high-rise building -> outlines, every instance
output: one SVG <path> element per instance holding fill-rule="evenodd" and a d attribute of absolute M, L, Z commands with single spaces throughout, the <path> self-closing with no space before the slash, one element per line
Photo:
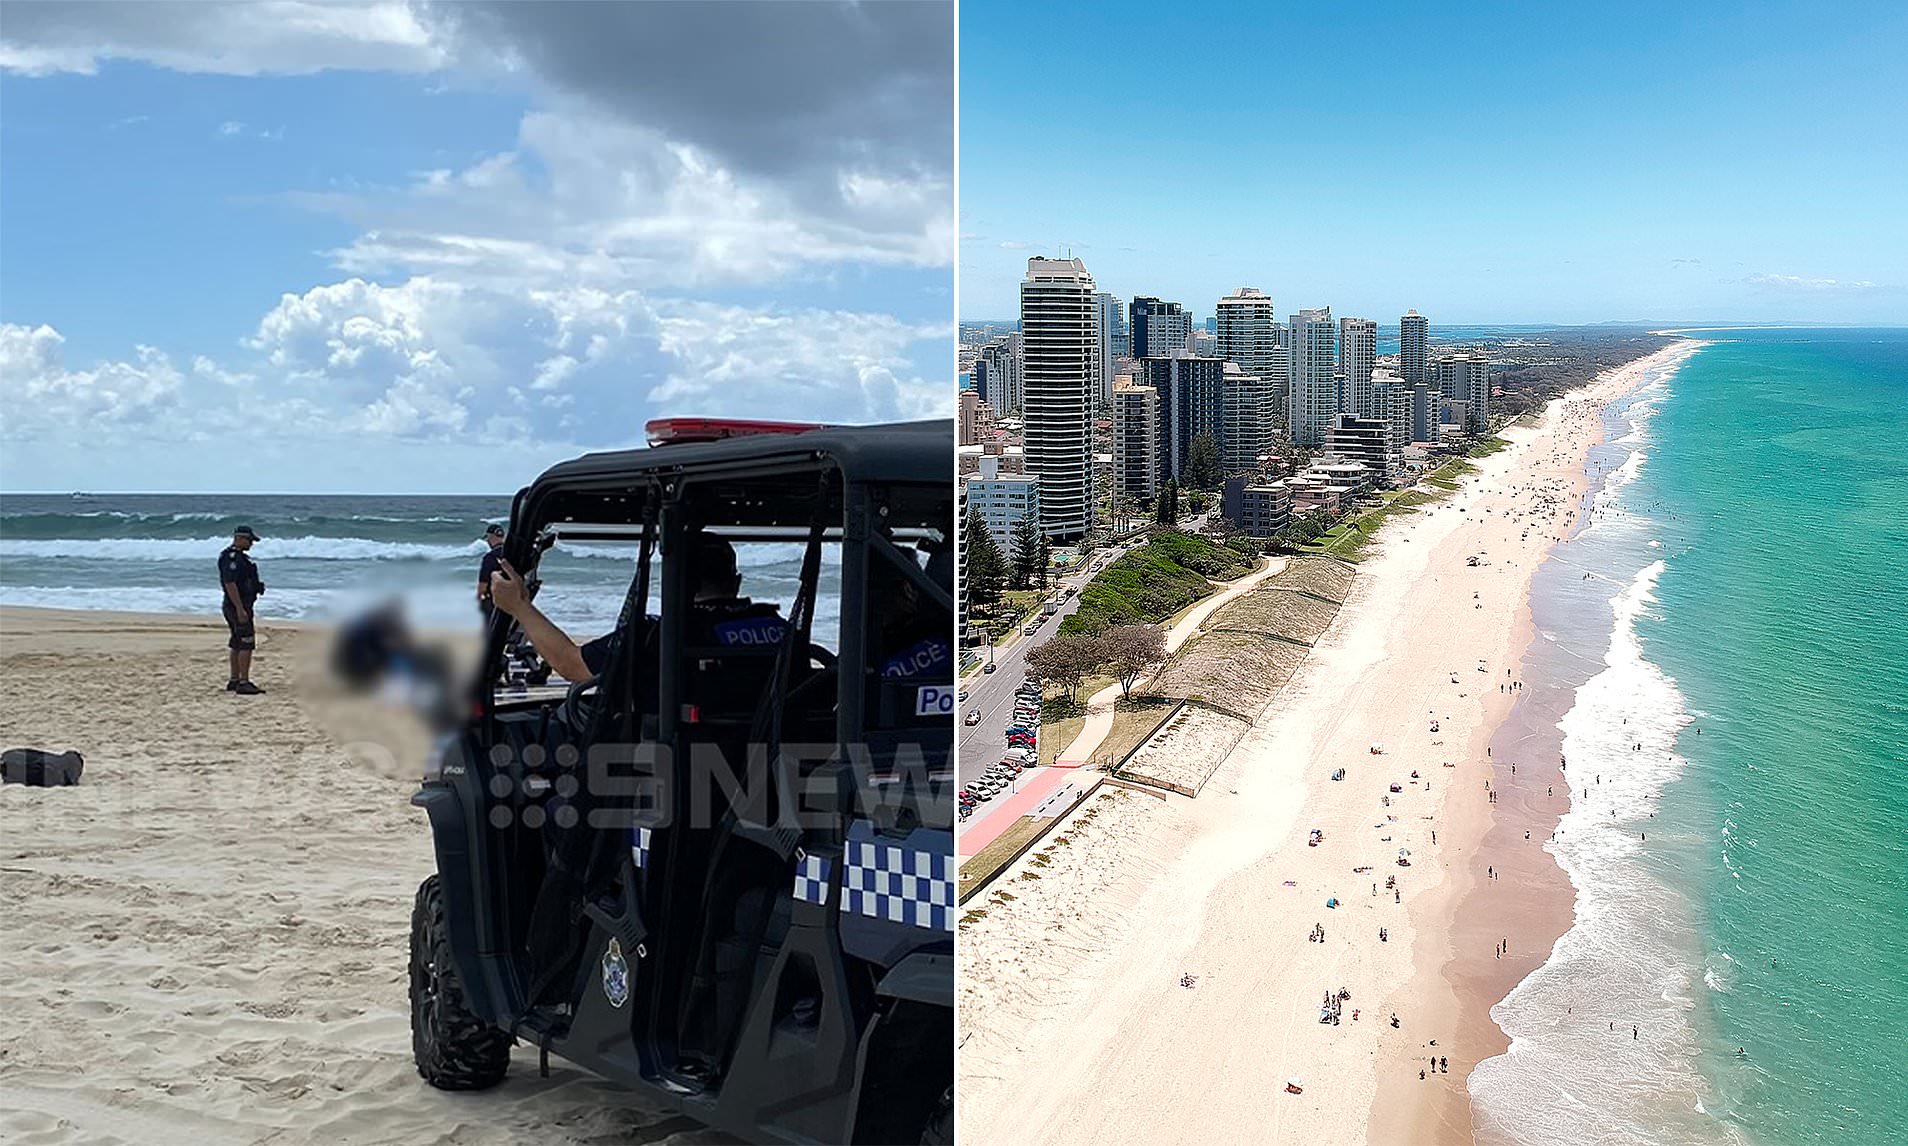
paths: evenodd
<path fill-rule="evenodd" d="M 1022 407 L 1024 396 L 1022 382 L 1022 364 L 1019 352 L 1021 337 L 1017 332 L 1003 340 L 987 344 L 977 354 L 973 368 L 977 388 L 996 415 L 1005 415 Z"/>
<path fill-rule="evenodd" d="M 1216 311 L 1217 356 L 1235 362 L 1245 373 L 1270 381 L 1277 380 L 1279 327 L 1271 297 L 1253 287 L 1241 287 L 1234 293 L 1218 300 Z"/>
<path fill-rule="evenodd" d="M 1463 403 L 1465 411 L 1464 427 L 1468 433 L 1482 433 L 1489 425 L 1489 397 L 1488 358 L 1483 352 L 1467 351 L 1438 356 L 1435 363 L 1439 393 L 1442 398 L 1453 403 Z"/>
<path fill-rule="evenodd" d="M 962 389 L 958 395 L 957 416 L 957 445 L 974 445 L 980 442 L 980 410 L 983 404 L 979 393 L 971 389 Z"/>
<path fill-rule="evenodd" d="M 1434 442 L 1438 440 L 1439 428 L 1439 392 L 1435 383 L 1421 382 L 1410 387 L 1411 399 L 1411 442 Z"/>
<path fill-rule="evenodd" d="M 1222 469 L 1229 472 L 1257 469 L 1260 457 L 1271 450 L 1275 425 L 1273 388 L 1269 380 L 1247 373 L 1231 360 L 1221 359 L 1220 431 L 1216 438 Z"/>
<path fill-rule="evenodd" d="M 1023 434 L 1027 472 L 1040 479 L 1039 516 L 1044 533 L 1055 542 L 1079 541 L 1089 527 L 1092 509 L 1092 389 L 1097 359 L 1095 283 L 1080 259 L 1029 258 L 1027 274 L 1020 287 L 1024 429 Z"/>
<path fill-rule="evenodd" d="M 1193 439 L 1203 434 L 1211 435 L 1222 452 L 1224 359 L 1197 357 L 1183 351 L 1170 357 L 1151 357 L 1144 360 L 1147 372 L 1144 382 L 1158 394 L 1158 480 L 1182 478 Z"/>
<path fill-rule="evenodd" d="M 1302 310 L 1290 319 L 1290 381 L 1287 406 L 1287 421 L 1292 441 L 1299 446 L 1316 447 L 1323 441 L 1324 431 L 1338 411 L 1338 394 L 1333 327 L 1328 307 Z"/>
<path fill-rule="evenodd" d="M 1388 375 L 1373 384 L 1373 419 L 1386 423 L 1392 461 L 1401 473 L 1405 447 L 1414 440 L 1414 413 L 1413 390 L 1405 386 L 1393 376 Z"/>
<path fill-rule="evenodd" d="M 1119 299 L 1107 292 L 1098 292 L 1094 295 L 1096 360 L 1095 365 L 1095 405 L 1111 401 L 1111 389 L 1116 372 L 1115 361 L 1119 352 L 1120 336 L 1124 326 L 1123 308 Z"/>
<path fill-rule="evenodd" d="M 1128 306 L 1131 357 L 1140 358 L 1164 356 L 1174 349 L 1183 349 L 1185 345 L 1185 334 L 1189 333 L 1190 323 L 1189 315 L 1183 323 L 1166 323 L 1160 328 L 1164 336 L 1171 338 L 1178 331 L 1179 341 L 1177 346 L 1156 347 L 1151 340 L 1153 329 L 1148 320 L 1155 315 L 1184 315 L 1181 303 L 1167 302 L 1154 297 L 1142 296 L 1133 299 Z"/>
<path fill-rule="evenodd" d="M 1149 314 L 1146 321 L 1148 357 L 1162 357 L 1191 349 L 1192 324 L 1191 316 L 1178 309 L 1176 304 L 1171 304 L 1175 309 L 1166 312 Z"/>
<path fill-rule="evenodd" d="M 1425 381 L 1428 364 L 1428 320 L 1412 308 L 1400 320 L 1400 376 L 1406 385 L 1413 386 Z"/>
<path fill-rule="evenodd" d="M 1141 504 L 1148 502 L 1157 494 L 1159 479 L 1159 394 L 1152 386 L 1136 384 L 1130 376 L 1123 375 L 1116 379 L 1113 389 L 1114 432 L 1113 436 L 1114 478 L 1119 491 Z"/>
<path fill-rule="evenodd" d="M 1364 318 L 1347 317 L 1339 319 L 1339 372 L 1344 379 L 1339 412 L 1352 414 L 1361 418 L 1371 418 L 1371 383 L 1376 355 L 1376 322 Z"/>

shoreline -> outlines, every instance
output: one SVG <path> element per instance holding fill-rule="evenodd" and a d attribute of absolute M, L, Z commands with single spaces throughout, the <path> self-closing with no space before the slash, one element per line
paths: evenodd
<path fill-rule="evenodd" d="M 1547 963 L 1554 945 L 1574 924 L 1578 889 L 1545 844 L 1572 806 L 1567 774 L 1560 766 L 1563 733 L 1558 723 L 1573 705 L 1580 680 L 1551 679 L 1556 667 L 1532 664 L 1551 649 L 1540 649 L 1532 596 L 1559 547 L 1590 525 L 1590 510 L 1612 471 L 1592 468 L 1592 452 L 1609 441 L 1608 410 L 1634 399 L 1651 371 L 1680 362 L 1703 344 L 1686 339 L 1598 376 L 1597 381 L 1552 403 L 1594 402 L 1595 428 L 1567 443 L 1568 455 L 1558 459 L 1567 473 L 1574 467 L 1570 517 L 1563 530 L 1548 539 L 1523 585 L 1512 630 L 1513 679 L 1522 684 L 1538 669 L 1537 691 L 1519 690 L 1484 722 L 1484 756 L 1498 800 L 1459 800 L 1450 827 L 1469 860 L 1423 904 L 1429 926 L 1406 996 L 1425 1000 L 1432 1014 L 1455 1028 L 1454 1046 L 1461 1048 L 1461 1088 L 1427 1091 L 1396 1071 L 1381 1081 L 1371 1120 L 1371 1141 L 1467 1146 L 1481 1140 L 1469 1084 L 1473 1067 L 1510 1049 L 1511 1040 L 1491 1013 L 1524 979 Z M 1600 658 L 1604 640 L 1591 654 Z"/>
<path fill-rule="evenodd" d="M 1534 569 L 1580 511 L 1588 477 L 1582 464 L 1605 401 L 1635 385 L 1660 358 L 1651 354 L 1614 369 L 1548 407 L 1541 424 L 1508 430 L 1513 445 L 1481 460 L 1453 495 L 1387 527 L 1342 610 L 1289 684 L 1195 800 L 1123 800 L 1100 815 L 1093 848 L 1069 849 L 1042 869 L 1003 872 L 1010 896 L 962 924 L 964 1063 L 960 1111 L 969 1140 L 1128 1143 L 1237 1140 L 1240 1125 L 1260 1127 L 1260 1141 L 1424 1141 L 1434 1134 L 1434 1091 L 1469 1111 L 1460 1070 L 1410 1092 L 1405 1072 L 1431 1050 L 1477 1058 L 1458 1028 L 1461 1009 L 1487 1017 L 1490 1001 L 1465 1009 L 1450 989 L 1420 990 L 1421 977 L 1441 973 L 1454 937 L 1452 904 L 1469 888 L 1470 864 L 1490 829 L 1485 749 L 1510 712 L 1515 693 L 1492 689 L 1532 639 L 1527 600 Z M 1355 991 L 1340 1025 L 1318 1023 L 1319 994 L 1343 986 Z M 1281 1081 L 1302 1075 L 1303 1094 L 1285 1094 Z M 1398 877 L 1395 897 L 1378 896 L 1385 875 Z M 1314 923 L 1327 928 L 1324 945 L 1304 938 Z M 1226 1031 L 1224 1039 L 1187 1039 L 1188 1031 Z M 1319 848 L 1303 843 L 1310 826 L 1326 833 Z M 1411 867 L 1392 866 L 1399 847 L 1410 849 Z M 1028 1070 L 1042 1072 L 1037 1092 L 1024 1086 Z M 1337 765 L 1348 769 L 1343 783 L 1325 779 Z M 1467 567 L 1466 556 L 1488 553 L 1483 567 Z M 1478 625 L 1480 609 L 1505 623 Z"/>

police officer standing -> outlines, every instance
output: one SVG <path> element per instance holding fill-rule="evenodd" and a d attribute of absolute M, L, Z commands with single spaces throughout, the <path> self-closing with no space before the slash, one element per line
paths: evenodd
<path fill-rule="evenodd" d="M 227 691 L 245 695 L 259 695 L 264 691 L 249 680 L 249 672 L 255 641 L 253 609 L 255 601 L 266 590 L 256 565 L 247 553 L 258 537 L 249 525 L 241 525 L 234 530 L 232 545 L 221 552 L 218 562 L 222 594 L 222 612 L 230 630 L 229 642 L 230 678 L 226 686 Z"/>
<path fill-rule="evenodd" d="M 502 568 L 502 549 L 505 539 L 505 529 L 500 524 L 492 523 L 485 529 L 483 540 L 487 543 L 487 548 L 481 560 L 477 576 L 477 598 L 482 615 L 487 623 L 495 609 L 491 596 L 491 577 Z"/>

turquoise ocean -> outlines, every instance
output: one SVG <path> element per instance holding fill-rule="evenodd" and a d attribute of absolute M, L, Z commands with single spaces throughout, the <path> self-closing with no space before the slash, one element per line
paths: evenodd
<path fill-rule="evenodd" d="M 1908 802 L 1908 330 L 1774 329 L 1691 332 L 1706 344 L 1606 413 L 1609 432 L 1590 462 L 1597 479 L 1588 525 L 1557 549 L 1533 589 L 1533 616 L 1547 645 L 1531 659 L 1556 688 L 1573 803 L 1549 849 L 1578 887 L 1576 921 L 1549 958 L 1492 1012 L 1513 1040 L 1511 1053 L 1481 1064 L 1469 1083 L 1482 1123 L 1511 1140 L 1541 1142 L 1810 1144 L 1908 1143 Z"/>

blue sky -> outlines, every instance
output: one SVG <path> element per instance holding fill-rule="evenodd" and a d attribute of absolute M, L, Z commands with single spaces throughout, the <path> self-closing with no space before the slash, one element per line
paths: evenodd
<path fill-rule="evenodd" d="M 1114 294 L 1177 298 L 1202 315 L 1240 284 L 1268 290 L 1282 314 L 1317 305 L 1390 323 L 1409 306 L 1450 324 L 1657 319 L 1908 323 L 1908 7 L 1896 5 L 1241 4 L 1178 7 L 1123 2 L 1042 6 L 966 0 L 961 5 L 961 317 L 1011 318 L 1027 256 L 1071 249 Z"/>
<path fill-rule="evenodd" d="M 951 6 L 427 5 L 392 0 L 348 6 L 267 0 L 254 3 L 9 5 L 0 40 L 0 490 L 511 491 L 549 463 L 582 451 L 640 443 L 645 419 L 671 413 L 870 421 L 946 414 L 954 261 Z"/>

